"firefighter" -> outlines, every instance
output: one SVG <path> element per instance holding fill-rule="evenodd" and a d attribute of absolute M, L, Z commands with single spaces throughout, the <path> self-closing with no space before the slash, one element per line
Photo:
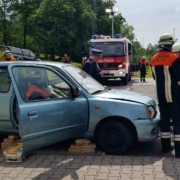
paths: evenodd
<path fill-rule="evenodd" d="M 91 76 L 99 82 L 99 83 L 103 84 L 103 82 L 102 75 L 103 77 L 103 72 L 101 72 L 100 68 L 97 63 L 100 57 L 101 57 L 102 51 L 103 50 L 93 49 L 92 50 L 92 54 L 88 60 L 87 60 L 82 69 Z"/>
<path fill-rule="evenodd" d="M 68 54 L 64 54 L 64 58 L 63 56 L 62 61 L 65 63 L 70 63 L 70 58 L 66 55 Z"/>
<path fill-rule="evenodd" d="M 170 34 L 163 34 L 160 38 L 158 44 L 160 47 L 160 51 L 155 55 L 153 57 L 151 61 L 151 65 L 153 72 L 153 76 L 156 81 L 157 93 L 158 100 L 159 104 L 160 115 L 161 121 L 160 123 L 161 137 L 162 152 L 166 153 L 172 150 L 171 143 L 170 119 L 172 119 L 174 128 L 173 129 L 174 134 L 175 154 L 176 157 L 180 158 L 180 105 L 179 107 L 180 101 L 180 62 L 177 55 L 171 52 L 174 41 L 173 36 Z M 173 52 L 174 50 L 176 48 L 173 48 Z"/>
<path fill-rule="evenodd" d="M 6 56 L 1 60 L 2 62 L 9 61 L 16 61 L 15 58 L 11 57 L 11 52 L 9 50 L 5 50 L 4 56 Z"/>
<path fill-rule="evenodd" d="M 85 56 L 82 60 L 82 67 L 83 67 L 87 59 Z"/>
<path fill-rule="evenodd" d="M 145 78 L 146 74 L 147 66 L 148 66 L 148 62 L 146 61 L 144 55 L 140 61 L 139 60 L 140 72 L 140 81 L 142 82 L 146 82 Z"/>

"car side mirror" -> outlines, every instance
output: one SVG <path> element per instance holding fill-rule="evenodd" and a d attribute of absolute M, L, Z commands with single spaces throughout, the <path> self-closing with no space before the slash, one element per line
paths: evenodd
<path fill-rule="evenodd" d="M 75 87 L 74 92 L 75 97 L 79 97 L 81 94 L 81 89 L 80 88 L 76 88 Z"/>

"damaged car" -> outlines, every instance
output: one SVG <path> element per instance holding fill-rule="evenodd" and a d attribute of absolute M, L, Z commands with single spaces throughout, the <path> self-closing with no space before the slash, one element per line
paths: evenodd
<path fill-rule="evenodd" d="M 19 134 L 23 144 L 23 153 L 29 152 L 36 149 L 68 139 L 83 138 L 95 139 L 106 154 L 123 154 L 131 147 L 132 143 L 136 141 L 143 142 L 150 141 L 157 137 L 159 130 L 160 117 L 155 102 L 152 98 L 141 94 L 118 90 L 110 89 L 101 85 L 89 75 L 79 68 L 70 64 L 50 62 L 4 62 L 0 64 L 0 134 Z"/>

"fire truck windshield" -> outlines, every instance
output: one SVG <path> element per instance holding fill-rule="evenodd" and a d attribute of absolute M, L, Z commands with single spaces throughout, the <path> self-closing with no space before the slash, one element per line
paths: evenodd
<path fill-rule="evenodd" d="M 124 56 L 124 43 L 116 42 L 103 42 L 99 43 L 91 43 L 90 48 L 89 46 L 89 51 L 90 55 L 92 54 L 91 49 L 92 48 L 103 50 L 102 57 L 107 57 L 116 56 L 116 57 L 120 56 Z"/>

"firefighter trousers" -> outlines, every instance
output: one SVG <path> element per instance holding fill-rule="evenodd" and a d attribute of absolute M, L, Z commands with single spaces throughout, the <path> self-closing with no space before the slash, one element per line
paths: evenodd
<path fill-rule="evenodd" d="M 173 130 L 175 146 L 175 152 L 180 155 L 180 102 L 175 102 L 171 103 L 161 103 L 159 104 L 161 123 L 160 121 L 161 137 L 162 148 L 165 151 L 169 149 L 170 149 L 171 143 L 171 131 L 170 127 L 171 123 L 170 120 L 172 119 L 173 126 Z"/>
<path fill-rule="evenodd" d="M 145 81 L 146 71 L 146 69 L 141 69 L 140 72 L 140 77 L 141 81 Z"/>

